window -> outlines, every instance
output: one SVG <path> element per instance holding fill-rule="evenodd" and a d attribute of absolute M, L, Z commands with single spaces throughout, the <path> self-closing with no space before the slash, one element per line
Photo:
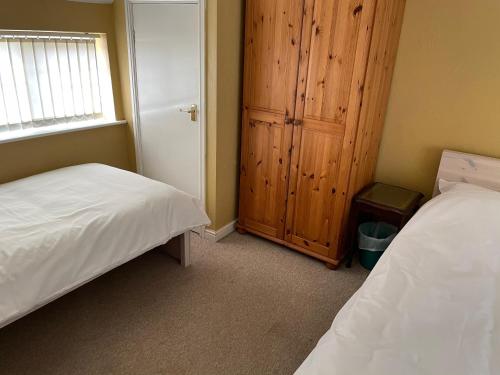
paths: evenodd
<path fill-rule="evenodd" d="M 115 120 L 114 108 L 106 38 L 105 34 L 67 33 L 0 30 L 0 133 L 81 121 Z"/>

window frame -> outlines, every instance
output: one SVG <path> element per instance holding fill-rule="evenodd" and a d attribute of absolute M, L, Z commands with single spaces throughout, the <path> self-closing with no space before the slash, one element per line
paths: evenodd
<path fill-rule="evenodd" d="M 8 123 L 2 126 L 0 133 L 0 143 L 9 142 L 15 140 L 31 138 L 57 133 L 58 134 L 81 129 L 88 129 L 110 125 L 122 124 L 124 121 L 117 121 L 116 116 L 107 38 L 106 33 L 97 33 L 33 30 L 14 30 L 0 29 L 0 34 L 3 40 L 18 40 L 24 38 L 28 39 L 55 40 L 86 40 L 91 39 L 95 45 L 97 69 L 101 110 L 99 113 L 95 112 L 91 115 L 56 117 L 55 113 L 50 117 L 38 120 L 27 122 L 20 119 L 20 123 Z M 24 80 L 29 86 L 29 80 L 25 71 Z M 37 85 L 41 84 L 37 74 Z M 16 90 L 16 101 L 20 101 Z M 9 58 L 11 52 L 9 48 Z M 82 72 L 77 72 L 81 76 Z"/>

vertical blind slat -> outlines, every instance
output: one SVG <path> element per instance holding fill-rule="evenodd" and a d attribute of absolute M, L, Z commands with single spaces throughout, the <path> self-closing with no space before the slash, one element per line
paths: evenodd
<path fill-rule="evenodd" d="M 56 46 L 54 41 L 46 41 L 45 46 L 46 54 L 48 62 L 50 85 L 51 88 L 54 107 L 55 117 L 57 118 L 61 118 L 65 117 L 64 104 L 59 67 L 57 56 Z"/>
<path fill-rule="evenodd" d="M 24 70 L 24 62 L 22 56 L 22 52 L 20 43 L 17 39 L 9 43 L 10 47 L 9 49 L 12 67 L 16 88 L 18 103 L 22 123 L 28 123 L 32 121 L 31 108 L 29 99 Z"/>
<path fill-rule="evenodd" d="M 14 79 L 12 72 L 8 42 L 3 39 L 0 43 L 0 76 L 1 76 L 4 93 L 4 97 L 8 124 L 19 124 L 21 120 L 16 94 Z"/>
<path fill-rule="evenodd" d="M 6 108 L 6 105 L 3 94 L 3 87 L 1 77 L 0 78 L 0 130 L 1 130 L 8 127 L 8 120 Z"/>
<path fill-rule="evenodd" d="M 12 55 L 12 41 L 8 41 L 7 46 L 7 50 L 8 52 L 10 65 L 13 81 L 14 90 L 13 93 L 16 99 L 18 113 L 21 120 L 20 123 L 22 123 L 24 119 L 23 118 L 23 109 L 21 106 L 21 102 L 20 93 L 17 86 L 16 72 L 16 68 L 14 67 Z"/>
<path fill-rule="evenodd" d="M 90 70 L 88 60 L 88 53 L 87 48 L 85 42 L 79 42 L 78 46 L 80 61 L 81 76 L 83 93 L 84 102 L 85 114 L 93 114 L 92 92 L 90 78 Z"/>
<path fill-rule="evenodd" d="M 92 93 L 93 107 L 95 113 L 100 113 L 102 109 L 101 108 L 101 102 L 99 82 L 97 64 L 96 51 L 95 44 L 92 40 L 92 42 L 87 42 L 87 47 L 89 59 L 89 64 L 91 81 Z"/>
<path fill-rule="evenodd" d="M 66 52 L 68 65 L 69 79 L 69 84 L 71 88 L 71 94 L 72 106 L 74 115 L 76 115 L 76 111 L 75 96 L 72 78 L 72 73 L 71 62 L 70 58 L 68 41 L 65 41 L 66 45 Z"/>
<path fill-rule="evenodd" d="M 31 123 L 33 119 L 33 112 L 31 100 L 31 97 L 29 93 L 29 89 L 27 81 L 26 70 L 26 65 L 25 58 L 22 45 L 20 40 L 17 42 L 19 43 L 19 47 L 21 64 L 20 69 L 22 70 L 23 78 L 23 79 L 19 84 L 23 86 L 26 93 L 29 108 L 30 122 L 29 124 L 23 124 L 23 127 L 31 127 Z"/>
<path fill-rule="evenodd" d="M 49 63 L 47 56 L 47 52 L 46 48 L 45 41 L 40 41 L 39 47 L 40 57 L 40 72 L 43 84 L 43 92 L 42 96 L 44 103 L 47 102 L 47 117 L 54 118 L 55 114 L 54 98 L 52 95 L 52 84 L 50 80 L 50 76 Z"/>
<path fill-rule="evenodd" d="M 41 96 L 43 110 L 45 119 L 49 119 L 54 117 L 54 111 L 52 101 L 52 95 L 50 86 L 50 82 L 48 74 L 47 61 L 45 55 L 45 49 L 43 41 L 35 41 L 34 43 L 35 57 L 37 69 L 38 74 L 37 74 Z"/>
<path fill-rule="evenodd" d="M 45 114 L 43 105 L 41 85 L 39 76 L 38 71 L 37 61 L 35 53 L 35 48 L 34 43 L 30 41 L 26 43 L 26 45 L 31 47 L 33 59 L 33 76 L 30 76 L 30 84 L 37 85 L 38 95 L 37 99 L 39 99 L 40 107 L 42 115 L 41 119 L 37 117 L 36 120 L 40 120 L 44 118 L 45 118 Z M 36 93 L 32 94 L 36 96 Z M 32 77 L 36 77 L 36 79 L 34 78 Z"/>
<path fill-rule="evenodd" d="M 60 73 L 64 104 L 65 112 L 66 117 L 73 117 L 75 114 L 74 109 L 72 89 L 71 83 L 71 79 L 69 67 L 69 63 L 66 45 L 66 42 L 62 41 L 58 41 L 56 44 L 59 63 L 59 67 Z"/>
<path fill-rule="evenodd" d="M 35 61 L 34 54 L 33 46 L 31 42 L 21 41 L 21 49 L 23 60 L 23 64 L 26 82 L 26 85 L 29 97 L 32 121 L 35 121 L 43 119 L 43 113 L 38 80 Z"/>
<path fill-rule="evenodd" d="M 77 48 L 76 42 L 69 42 L 68 45 L 68 50 L 70 62 L 71 72 L 71 78 L 72 82 L 75 105 L 75 114 L 79 116 L 84 115 L 84 108 L 81 82 Z"/>

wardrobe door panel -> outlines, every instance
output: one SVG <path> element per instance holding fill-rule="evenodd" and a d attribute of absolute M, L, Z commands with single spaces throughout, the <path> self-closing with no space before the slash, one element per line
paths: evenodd
<path fill-rule="evenodd" d="M 288 170 L 289 150 L 291 139 L 291 129 L 284 124 L 282 116 L 259 111 L 245 111 L 244 141 L 243 150 L 244 155 L 241 168 L 241 184 L 240 225 L 244 225 L 248 229 L 254 230 L 269 236 L 279 238 L 283 236 L 287 181 L 288 181 Z"/>
<path fill-rule="evenodd" d="M 295 116 L 297 120 L 293 136 L 293 147 L 286 227 L 286 240 L 311 251 L 335 259 L 339 241 L 339 233 L 349 176 L 353 147 L 360 107 L 374 12 L 374 0 L 306 0 L 306 16 L 304 22 L 301 52 L 303 58 L 299 69 L 298 92 Z"/>
<path fill-rule="evenodd" d="M 303 0 L 247 0 L 247 6 L 245 64 L 245 93 L 244 102 L 245 106 L 251 109 L 258 109 L 293 116 L 296 94 L 296 87 L 301 30 L 302 26 Z"/>
<path fill-rule="evenodd" d="M 306 84 L 304 108 L 304 118 L 316 119 L 342 125 L 346 125 L 346 120 L 358 41 L 358 36 L 361 25 L 361 17 L 363 9 L 363 1 L 357 0 L 316 0 L 314 12 L 314 25 L 312 25 L 312 36 L 310 44 L 310 50 L 309 71 Z"/>
<path fill-rule="evenodd" d="M 290 121 L 294 114 L 296 101 L 296 94 L 304 0 L 248 0 L 246 16 L 245 58 L 241 172 L 240 183 L 240 203 L 239 226 L 274 238 L 283 239 L 288 183 L 288 176 L 293 127 Z"/>
<path fill-rule="evenodd" d="M 297 203 L 294 216 L 295 220 L 293 224 L 291 242 L 323 255 L 328 255 L 331 240 L 330 231 L 330 218 L 333 207 L 339 160 L 342 143 L 342 134 L 341 130 L 326 132 L 322 129 L 322 125 L 312 121 L 305 123 L 302 132 L 298 164 L 296 168 L 298 172 L 295 190 L 290 190 L 290 195 L 294 195 Z"/>

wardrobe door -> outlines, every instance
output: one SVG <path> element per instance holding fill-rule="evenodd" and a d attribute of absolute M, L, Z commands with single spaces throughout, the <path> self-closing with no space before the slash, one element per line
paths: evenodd
<path fill-rule="evenodd" d="M 303 0 L 248 0 L 246 16 L 245 59 L 241 173 L 240 184 L 240 227 L 274 238 L 283 239 L 290 156 L 293 128 L 289 120 L 294 116 L 303 9 Z"/>
<path fill-rule="evenodd" d="M 302 58 L 299 73 L 293 144 L 286 230 L 286 241 L 305 250 L 329 258 L 336 259 L 350 169 L 361 100 L 375 6 L 375 0 L 306 0 L 306 6 L 301 49 Z"/>

